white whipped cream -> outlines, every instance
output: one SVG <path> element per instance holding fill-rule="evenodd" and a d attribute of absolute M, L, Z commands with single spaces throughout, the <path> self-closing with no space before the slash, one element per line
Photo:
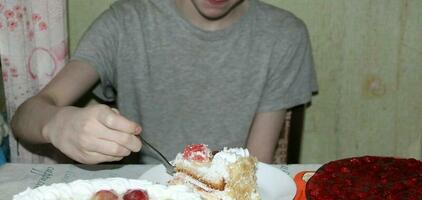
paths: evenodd
<path fill-rule="evenodd" d="M 103 190 L 110 190 L 112 189 L 119 194 L 123 194 L 130 189 L 142 189 L 147 191 L 149 196 L 150 200 L 201 200 L 200 196 L 192 191 L 191 189 L 183 185 L 173 185 L 169 186 L 167 185 L 155 184 L 146 180 L 142 180 L 119 178 L 107 178 L 105 179 L 79 180 L 69 183 L 58 183 L 47 186 L 43 186 L 33 189 L 29 188 L 13 197 L 13 200 L 90 200 L 93 195 L 98 191 Z"/>
<path fill-rule="evenodd" d="M 227 167 L 229 165 L 235 162 L 241 158 L 244 157 L 248 157 L 249 153 L 247 149 L 238 148 L 234 148 L 228 149 L 229 148 L 224 148 L 223 150 L 214 155 L 210 169 L 210 170 L 215 171 L 222 176 L 227 180 L 229 177 L 229 173 Z"/>
<path fill-rule="evenodd" d="M 216 154 L 213 159 L 213 162 L 218 162 L 221 164 L 228 164 L 236 162 L 239 158 L 246 157 L 250 156 L 249 155 L 249 151 L 247 149 L 239 148 L 235 148 L 227 149 L 229 148 L 224 148 L 224 149 Z"/>

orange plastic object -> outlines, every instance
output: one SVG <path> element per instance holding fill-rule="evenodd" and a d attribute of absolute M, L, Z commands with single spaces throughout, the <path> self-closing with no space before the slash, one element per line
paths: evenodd
<path fill-rule="evenodd" d="M 306 184 L 309 179 L 313 176 L 315 172 L 313 171 L 303 171 L 298 173 L 297 173 L 294 178 L 294 181 L 296 185 L 297 189 L 296 194 L 294 198 L 294 200 L 306 200 Z"/>

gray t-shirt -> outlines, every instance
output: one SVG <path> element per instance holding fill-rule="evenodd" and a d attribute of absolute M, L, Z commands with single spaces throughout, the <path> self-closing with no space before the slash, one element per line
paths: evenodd
<path fill-rule="evenodd" d="M 105 100 L 116 101 L 120 112 L 129 119 L 139 122 L 143 128 L 142 136 L 164 153 L 167 158 L 172 159 L 186 144 L 197 143 L 207 143 L 213 149 L 219 149 L 223 147 L 244 147 L 246 142 L 251 123 L 256 113 L 280 110 L 309 102 L 317 86 L 308 32 L 303 22 L 289 12 L 255 0 L 250 0 L 250 7 L 244 16 L 230 27 L 219 31 L 204 31 L 192 25 L 178 13 L 171 0 L 120 0 L 115 3 L 96 20 L 82 38 L 72 59 L 84 61 L 95 67 L 102 81 L 95 91 L 97 95 Z M 142 162 L 150 163 L 154 162 L 143 155 Z"/>

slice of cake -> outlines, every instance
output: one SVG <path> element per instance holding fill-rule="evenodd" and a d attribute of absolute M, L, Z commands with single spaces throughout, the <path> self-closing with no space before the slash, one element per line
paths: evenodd
<path fill-rule="evenodd" d="M 194 193 L 189 187 L 181 185 L 169 185 L 156 184 L 145 180 L 141 180 L 120 178 L 107 178 L 105 179 L 79 180 L 68 183 L 56 183 L 51 185 L 38 187 L 33 189 L 29 188 L 13 197 L 13 200 L 200 200 L 202 199 L 199 194 Z"/>
<path fill-rule="evenodd" d="M 399 200 L 422 199 L 422 162 L 414 159 L 395 158 L 389 157 L 363 156 L 344 159 L 333 161 L 323 165 L 309 180 L 306 184 L 306 195 L 308 200 L 339 200 L 343 199 L 352 200 L 371 199 L 378 200 Z"/>
<path fill-rule="evenodd" d="M 178 154 L 173 162 L 177 173 L 174 176 L 170 183 L 190 186 L 204 198 L 211 200 L 258 200 L 260 197 L 257 191 L 256 174 L 256 169 L 257 159 L 249 155 L 248 149 L 238 148 L 225 148 L 221 151 L 213 153 L 205 144 L 194 144 L 186 146 L 183 152 Z"/>

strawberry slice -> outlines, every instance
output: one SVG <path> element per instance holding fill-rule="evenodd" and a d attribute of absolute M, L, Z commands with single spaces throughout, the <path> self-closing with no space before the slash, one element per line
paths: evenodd
<path fill-rule="evenodd" d="M 187 160 L 195 161 L 200 162 L 207 162 L 210 160 L 211 154 L 210 149 L 204 144 L 190 144 L 192 145 L 187 145 L 184 149 L 183 154 L 183 158 Z"/>
<path fill-rule="evenodd" d="M 118 196 L 114 190 L 101 190 L 97 192 L 96 192 L 92 198 L 90 199 L 93 200 L 118 200 Z"/>
<path fill-rule="evenodd" d="M 131 189 L 133 190 L 129 190 L 124 194 L 123 199 L 124 200 L 149 200 L 149 197 L 147 191 L 140 189 Z"/>

